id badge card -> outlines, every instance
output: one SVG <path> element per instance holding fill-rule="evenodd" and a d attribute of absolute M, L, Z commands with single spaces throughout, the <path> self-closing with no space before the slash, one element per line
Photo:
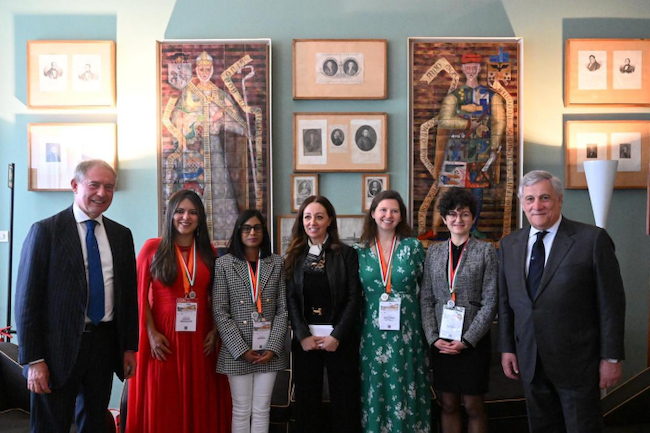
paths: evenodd
<path fill-rule="evenodd" d="M 442 318 L 440 327 L 439 336 L 444 339 L 461 341 L 465 312 L 465 308 L 457 306 L 451 307 L 445 305 L 443 308 Z"/>
<path fill-rule="evenodd" d="M 176 315 L 175 328 L 176 332 L 196 332 L 197 322 L 198 303 L 184 298 L 178 298 L 176 304 Z"/>
<path fill-rule="evenodd" d="M 379 330 L 396 331 L 400 330 L 400 323 L 401 301 L 400 299 L 392 299 L 394 300 L 380 301 L 379 306 Z"/>
<path fill-rule="evenodd" d="M 252 350 L 258 351 L 265 350 L 270 336 L 272 322 L 268 321 L 254 321 L 253 324 Z"/>

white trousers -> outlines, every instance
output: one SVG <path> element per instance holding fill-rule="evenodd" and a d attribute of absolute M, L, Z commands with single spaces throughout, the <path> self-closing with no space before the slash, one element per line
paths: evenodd
<path fill-rule="evenodd" d="M 232 433 L 268 433 L 269 429 L 271 397 L 277 374 L 277 372 L 268 372 L 266 373 L 256 373 L 245 375 L 228 375 L 232 398 L 233 413 L 232 420 Z"/>

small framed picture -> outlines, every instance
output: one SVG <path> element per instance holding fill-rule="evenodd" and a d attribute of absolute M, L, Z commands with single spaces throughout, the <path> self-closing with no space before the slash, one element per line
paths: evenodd
<path fill-rule="evenodd" d="M 294 223 L 296 219 L 296 215 L 283 215 L 276 217 L 277 237 L 277 242 L 275 246 L 275 251 L 279 256 L 284 256 L 288 248 L 291 238 L 291 234 Z"/>
<path fill-rule="evenodd" d="M 292 184 L 291 189 L 291 196 L 292 200 L 291 209 L 292 212 L 297 212 L 305 199 L 310 196 L 314 195 L 318 195 L 318 174 L 291 174 L 291 180 Z"/>
<path fill-rule="evenodd" d="M 328 112 L 330 113 L 294 113 L 294 172 L 353 172 L 366 171 L 382 172 L 387 170 L 387 113 L 366 113 L 362 112 L 350 113 Z"/>
<path fill-rule="evenodd" d="M 390 188 L 389 184 L 390 174 L 384 174 L 380 175 L 374 174 L 363 174 L 362 191 L 362 210 L 365 212 L 369 211 L 373 198 L 380 192 Z"/>
<path fill-rule="evenodd" d="M 99 123 L 95 124 L 83 123 L 63 123 L 59 124 L 28 124 L 29 161 L 28 186 L 28 191 L 69 191 L 71 187 L 70 182 L 73 176 L 74 170 L 79 162 L 89 159 L 102 159 L 116 169 L 116 124 L 110 123 Z"/>
<path fill-rule="evenodd" d="M 387 94 L 387 43 L 385 39 L 294 39 L 293 44 L 293 91 L 294 99 L 385 99 Z"/>
<path fill-rule="evenodd" d="M 29 108 L 111 108 L 115 106 L 115 42 L 111 41 L 27 41 L 27 104 Z"/>

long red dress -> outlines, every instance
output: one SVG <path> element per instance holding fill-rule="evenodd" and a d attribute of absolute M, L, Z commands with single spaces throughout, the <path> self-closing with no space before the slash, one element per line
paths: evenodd
<path fill-rule="evenodd" d="M 164 286 L 161 282 L 151 279 L 150 268 L 152 259 L 161 239 L 150 239 L 144 245 L 137 258 L 140 338 L 135 377 L 129 383 L 126 433 L 230 433 L 232 406 L 227 376 L 216 373 L 216 350 L 206 358 L 202 344 L 206 336 L 213 327 L 213 319 L 208 301 L 212 271 L 197 257 L 196 281 L 194 288 L 198 304 L 197 332 L 175 332 L 175 313 L 176 299 L 184 297 L 182 269 L 172 287 Z M 152 358 L 145 322 L 145 303 L 149 301 L 156 329 L 169 340 L 171 353 L 166 355 L 166 361 L 160 361 Z"/>

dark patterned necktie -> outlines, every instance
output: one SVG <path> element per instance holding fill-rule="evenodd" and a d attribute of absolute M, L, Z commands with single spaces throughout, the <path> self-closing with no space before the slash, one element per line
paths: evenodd
<path fill-rule="evenodd" d="M 534 299 L 541 280 L 544 269 L 545 261 L 545 249 L 543 239 L 548 232 L 546 231 L 541 231 L 536 234 L 537 238 L 533 246 L 530 259 L 529 270 L 527 280 L 527 288 L 531 299 Z"/>
<path fill-rule="evenodd" d="M 103 274 L 100 255 L 97 240 L 95 236 L 95 228 L 98 222 L 94 220 L 86 220 L 87 229 L 86 240 L 88 263 L 89 287 L 89 293 L 88 316 L 95 325 L 100 323 L 105 313 L 104 286 Z"/>

